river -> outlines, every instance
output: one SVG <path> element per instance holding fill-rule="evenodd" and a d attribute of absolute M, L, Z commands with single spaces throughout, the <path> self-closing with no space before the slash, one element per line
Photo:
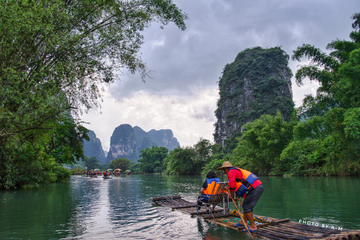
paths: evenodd
<path fill-rule="evenodd" d="M 113 179 L 91 178 L 80 176 L 72 176 L 70 182 L 52 184 L 38 188 L 7 191 L 0 192 L 0 239 L 174 239 L 247 239 L 245 234 L 211 223 L 171 209 L 154 205 L 150 198 L 169 195 L 181 195 L 185 200 L 194 201 L 204 180 L 202 176 L 124 175 Z M 254 210 L 255 214 L 282 219 L 289 217 L 292 221 L 338 229 L 360 229 L 360 178 L 350 177 L 317 177 L 311 178 L 295 177 L 291 178 L 275 177 L 259 177 L 264 186 L 264 192 Z"/>

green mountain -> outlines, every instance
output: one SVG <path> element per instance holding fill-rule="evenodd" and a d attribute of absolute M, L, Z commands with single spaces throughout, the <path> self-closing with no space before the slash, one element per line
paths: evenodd
<path fill-rule="evenodd" d="M 233 62 L 225 66 L 222 76 L 219 82 L 219 93 L 220 97 L 217 103 L 217 108 L 215 112 L 217 119 L 214 136 L 215 141 L 224 145 L 235 144 L 235 137 L 240 135 L 243 130 L 242 126 L 248 122 L 251 122 L 265 114 L 275 115 L 278 109 L 286 120 L 290 119 L 294 107 L 294 103 L 292 97 L 291 81 L 292 73 L 288 65 L 289 56 L 279 47 L 264 49 L 260 47 L 256 47 L 251 49 L 247 49 L 239 53 Z"/>

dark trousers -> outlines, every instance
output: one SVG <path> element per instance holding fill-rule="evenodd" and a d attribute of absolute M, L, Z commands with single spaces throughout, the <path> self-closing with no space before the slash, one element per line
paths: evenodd
<path fill-rule="evenodd" d="M 253 209 L 262 194 L 264 189 L 262 184 L 260 184 L 250 192 L 247 195 L 243 203 L 243 207 L 244 213 L 253 212 Z"/>
<path fill-rule="evenodd" d="M 203 202 L 207 203 L 208 201 L 208 197 L 204 196 L 198 196 L 197 203 L 197 210 L 201 210 L 200 209 L 203 204 Z"/>

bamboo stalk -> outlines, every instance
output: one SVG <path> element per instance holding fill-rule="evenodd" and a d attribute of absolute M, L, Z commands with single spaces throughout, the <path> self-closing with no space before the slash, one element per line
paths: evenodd
<path fill-rule="evenodd" d="M 239 210 L 233 197 L 231 197 L 232 200 L 238 214 L 240 216 L 243 223 L 247 231 L 251 238 L 254 238 L 250 232 L 247 226 L 247 222 L 245 222 L 245 221 Z M 230 195 L 230 190 L 229 192 L 229 197 Z"/>
<path fill-rule="evenodd" d="M 153 200 L 154 202 L 159 200 L 163 200 L 176 199 L 181 199 L 181 196 L 177 195 L 173 196 L 169 196 L 159 197 L 152 198 L 152 202 Z"/>
<path fill-rule="evenodd" d="M 197 207 L 197 204 L 188 204 L 190 205 L 185 205 L 172 207 L 172 209 L 176 209 L 185 208 Z"/>
<path fill-rule="evenodd" d="M 204 219 L 209 219 L 220 218 L 232 216 L 230 213 L 223 215 L 225 214 L 219 214 L 215 213 L 214 215 L 200 216 Z"/>

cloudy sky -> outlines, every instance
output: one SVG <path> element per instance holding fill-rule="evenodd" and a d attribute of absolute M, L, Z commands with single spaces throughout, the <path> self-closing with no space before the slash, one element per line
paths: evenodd
<path fill-rule="evenodd" d="M 153 71 L 150 78 L 143 83 L 139 75 L 133 75 L 126 71 L 120 76 L 121 80 L 104 87 L 102 108 L 83 115 L 82 120 L 89 123 L 86 127 L 94 131 L 102 143 L 104 150 L 109 151 L 110 138 L 114 129 L 121 124 L 128 124 L 140 127 L 146 131 L 165 129 L 171 129 L 182 146 L 191 146 L 198 142 L 201 137 L 213 141 L 214 125 L 216 118 L 214 114 L 218 97 L 218 82 L 225 65 L 234 61 L 237 54 L 247 48 L 252 48 L 258 46 L 265 48 L 279 46 L 291 56 L 293 51 L 305 42 L 327 51 L 324 47 L 334 39 L 348 39 L 351 31 L 352 15 L 356 12 L 360 12 L 360 0 L 172 0 L 190 17 L 186 22 L 187 29 L 183 32 L 171 23 L 161 30 L 157 22 L 144 31 L 145 42 L 141 50 L 141 57 L 149 69 Z M 315 93 L 318 84 L 307 82 L 301 88 L 296 85 L 293 78 L 293 97 L 296 107 L 300 106 L 304 95 L 310 93 Z M 300 63 L 290 60 L 289 65 L 294 75 Z"/>

